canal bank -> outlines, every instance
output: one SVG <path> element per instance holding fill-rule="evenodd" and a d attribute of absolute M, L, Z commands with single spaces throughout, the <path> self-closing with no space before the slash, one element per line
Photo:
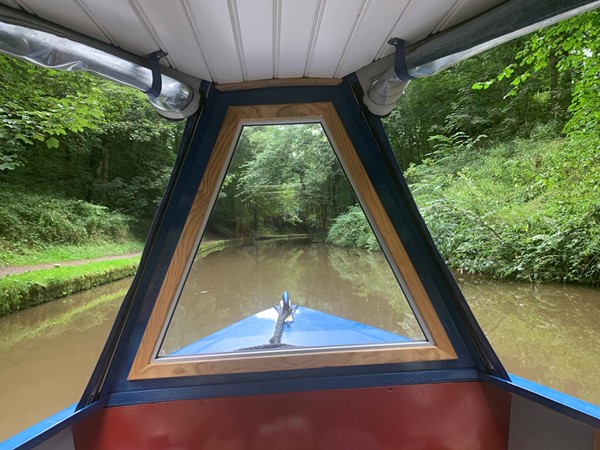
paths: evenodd
<path fill-rule="evenodd" d="M 141 253 L 113 256 L 89 260 L 62 262 L 51 265 L 47 264 L 35 266 L 10 267 L 2 269 L 6 276 L 0 276 L 0 317 L 43 303 L 129 277 L 135 274 Z M 210 240 L 202 243 L 198 253 L 198 257 L 203 257 L 213 252 L 225 249 L 230 246 L 241 245 L 243 240 L 230 239 L 232 240 Z"/>

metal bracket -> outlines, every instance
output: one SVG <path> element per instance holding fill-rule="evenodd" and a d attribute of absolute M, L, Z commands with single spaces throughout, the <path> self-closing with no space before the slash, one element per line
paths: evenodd
<path fill-rule="evenodd" d="M 164 57 L 168 54 L 160 50 L 148 55 L 149 67 L 152 73 L 152 85 L 145 93 L 153 97 L 157 97 L 160 95 L 162 88 L 162 77 L 160 69 L 160 65 L 159 60 Z"/>
<path fill-rule="evenodd" d="M 409 74 L 408 69 L 406 64 L 405 53 L 405 48 L 406 42 L 399 38 L 392 38 L 387 42 L 391 45 L 395 46 L 396 48 L 394 67 L 397 78 L 403 81 L 408 81 L 414 78 Z"/>

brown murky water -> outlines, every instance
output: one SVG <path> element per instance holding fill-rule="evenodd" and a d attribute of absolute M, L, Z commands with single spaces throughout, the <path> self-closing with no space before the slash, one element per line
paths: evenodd
<path fill-rule="evenodd" d="M 196 261 L 192 267 L 161 349 L 161 354 L 167 354 L 240 320 L 270 308 L 280 300 L 283 291 L 288 291 L 292 303 L 378 328 L 415 340 L 424 340 L 423 334 L 383 254 L 343 249 L 319 244 L 311 244 L 305 241 L 272 241 L 241 248 L 229 248 Z"/>
<path fill-rule="evenodd" d="M 49 303 L 0 319 L 0 442 L 13 434 L 77 401 L 83 390 L 103 345 L 119 305 L 131 280 L 125 280 Z M 516 374 L 600 405 L 600 290 L 574 286 L 503 283 L 460 277 L 459 282 L 476 315 L 509 372 Z M 316 246 L 295 245 L 270 251 L 263 249 L 232 250 L 211 255 L 209 265 L 201 271 L 226 280 L 231 280 L 230 269 L 237 267 L 242 273 L 245 266 L 262 261 L 265 267 L 259 280 L 267 297 L 279 295 L 280 284 L 267 281 L 295 261 L 304 260 L 306 264 L 299 265 L 285 282 L 297 301 L 314 302 L 306 306 L 329 308 L 332 314 L 343 310 L 343 315 L 392 329 L 398 321 L 390 319 L 390 315 L 397 318 L 398 306 L 385 305 L 375 298 L 387 289 L 387 282 L 382 282 L 381 273 L 390 269 L 362 253 Z M 370 295 L 358 295 L 358 301 L 348 301 L 336 306 L 317 299 L 313 293 L 321 290 L 319 283 L 347 293 L 353 291 L 363 293 L 369 284 L 377 287 Z M 215 326 L 237 314 L 263 307 L 262 300 L 253 299 L 239 307 L 223 312 L 223 304 L 213 301 Z M 203 287 L 200 273 L 190 276 L 190 284 L 195 284 L 199 292 L 211 290 Z M 327 281 L 321 274 L 328 271 L 337 278 Z M 236 282 L 236 292 L 243 292 L 241 284 Z M 300 266 L 310 268 L 303 273 Z"/>
<path fill-rule="evenodd" d="M 132 280 L 127 279 L 35 307 L 0 318 L 0 421 L 0 442 L 14 434 L 78 401 L 97 361 L 119 306 Z"/>

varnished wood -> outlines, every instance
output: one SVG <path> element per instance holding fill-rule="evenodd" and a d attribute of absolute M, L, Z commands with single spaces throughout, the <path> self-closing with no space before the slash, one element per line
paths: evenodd
<path fill-rule="evenodd" d="M 230 107 L 227 113 L 173 258 L 129 375 L 129 379 L 144 379 L 181 376 L 285 370 L 293 369 L 457 359 L 456 353 L 402 244 L 332 104 L 327 103 L 246 106 Z M 433 342 L 418 344 L 362 348 L 349 346 L 341 349 L 320 349 L 302 352 L 269 351 L 255 355 L 234 354 L 218 357 L 200 355 L 186 358 L 157 358 L 158 346 L 187 270 L 219 190 L 242 125 L 286 122 L 322 122 L 344 169 L 397 272 L 404 281 L 413 305 Z"/>
<path fill-rule="evenodd" d="M 452 355 L 444 352 L 434 345 L 425 344 L 420 345 L 382 349 L 373 349 L 318 350 L 311 352 L 283 354 L 281 350 L 270 351 L 254 356 L 238 353 L 215 358 L 202 356 L 185 358 L 162 358 L 154 361 L 135 375 L 134 379 L 147 379 L 183 376 L 205 375 L 231 373 L 242 373 L 328 367 L 333 367 L 423 361 L 444 360 L 453 359 Z"/>
<path fill-rule="evenodd" d="M 600 429 L 596 429 L 594 432 L 593 450 L 600 450 Z"/>
<path fill-rule="evenodd" d="M 418 275 L 385 210 L 345 130 L 335 110 L 331 107 L 324 117 L 324 123 L 337 148 L 337 155 L 362 205 L 370 219 L 371 224 L 375 229 L 382 245 L 386 247 L 387 251 L 405 284 L 413 304 L 422 320 L 429 331 L 434 344 L 442 350 L 456 358 L 453 348 Z"/>
<path fill-rule="evenodd" d="M 231 136 L 236 136 L 239 132 L 240 121 L 234 113 L 228 111 L 224 120 L 214 148 L 185 224 L 173 257 L 170 263 L 162 286 L 131 369 L 130 375 L 141 372 L 154 358 L 158 350 L 157 346 L 169 315 L 174 307 L 174 301 L 177 297 L 187 267 L 191 262 L 198 244 L 198 240 L 207 220 L 233 151 L 234 141 Z"/>
<path fill-rule="evenodd" d="M 274 79 L 260 80 L 236 83 L 217 84 L 216 89 L 222 92 L 272 87 L 283 87 L 306 86 L 335 86 L 341 83 L 343 79 L 337 78 L 286 78 L 282 79 Z"/>

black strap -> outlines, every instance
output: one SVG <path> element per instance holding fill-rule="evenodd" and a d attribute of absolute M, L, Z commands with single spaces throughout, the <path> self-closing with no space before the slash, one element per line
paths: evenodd
<path fill-rule="evenodd" d="M 157 97 L 160 95 L 162 88 L 162 77 L 160 69 L 160 64 L 159 62 L 162 57 L 166 56 L 166 53 L 162 51 L 158 51 L 152 53 L 148 55 L 149 67 L 152 73 L 152 85 L 145 93 L 153 97 Z"/>
<path fill-rule="evenodd" d="M 409 74 L 408 69 L 406 63 L 405 54 L 405 50 L 406 42 L 399 38 L 393 38 L 388 41 L 388 43 L 395 46 L 396 48 L 394 67 L 395 72 L 397 77 L 401 80 L 406 81 L 410 80 L 414 78 Z"/>

